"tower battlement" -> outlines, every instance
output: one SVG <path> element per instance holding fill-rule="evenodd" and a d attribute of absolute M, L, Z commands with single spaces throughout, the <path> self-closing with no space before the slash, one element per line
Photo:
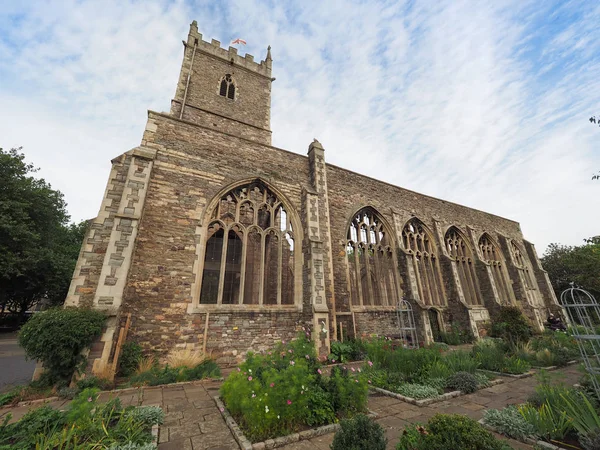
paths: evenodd
<path fill-rule="evenodd" d="M 260 63 L 255 62 L 253 55 L 247 53 L 243 56 L 238 54 L 238 49 L 231 46 L 227 49 L 223 48 L 220 41 L 213 39 L 209 42 L 202 39 L 202 35 L 198 30 L 197 22 L 194 20 L 190 26 L 187 42 L 184 42 L 184 46 L 193 48 L 196 44 L 196 51 L 204 52 L 212 56 L 225 60 L 231 64 L 243 67 L 248 70 L 252 71 L 269 78 L 271 77 L 272 62 L 269 49 L 267 52 L 266 60 L 261 60 Z"/>

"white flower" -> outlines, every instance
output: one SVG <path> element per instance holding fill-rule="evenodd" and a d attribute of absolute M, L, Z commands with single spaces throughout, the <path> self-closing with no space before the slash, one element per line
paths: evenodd
<path fill-rule="evenodd" d="M 267 405 L 265 405 L 265 413 L 268 413 L 269 411 L 269 409 Z"/>
<path fill-rule="evenodd" d="M 280 415 L 278 415 L 277 418 L 280 419 Z"/>

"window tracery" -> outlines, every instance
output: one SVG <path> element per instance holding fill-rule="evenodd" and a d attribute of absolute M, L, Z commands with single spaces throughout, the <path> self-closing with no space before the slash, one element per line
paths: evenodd
<path fill-rule="evenodd" d="M 282 202 L 265 186 L 257 181 L 230 191 L 222 197 L 212 212 L 208 223 L 200 299 L 200 304 L 295 305 L 295 279 L 299 271 L 296 268 L 299 256 L 295 249 L 295 236 L 290 216 Z"/>
<path fill-rule="evenodd" d="M 398 294 L 398 282 L 395 267 L 392 245 L 383 224 L 374 211 L 369 208 L 365 208 L 358 212 L 351 222 L 347 232 L 346 253 L 348 264 L 351 303 L 355 306 L 393 306 L 399 301 Z"/>
<path fill-rule="evenodd" d="M 474 263 L 471 250 L 468 244 L 462 233 L 455 227 L 451 227 L 447 232 L 445 237 L 446 247 L 450 258 L 455 261 L 460 283 L 464 296 L 465 300 L 468 305 L 482 305 L 481 296 L 479 291 L 475 272 Z"/>
<path fill-rule="evenodd" d="M 484 233 L 479 240 L 479 246 L 483 260 L 490 266 L 494 283 L 496 286 L 501 303 L 506 304 L 512 303 L 513 296 L 512 289 L 504 263 L 504 258 L 500 249 L 493 240 L 487 233 Z"/>
<path fill-rule="evenodd" d="M 236 87 L 234 82 L 230 74 L 226 74 L 222 79 L 220 85 L 219 94 L 224 97 L 231 99 L 235 99 L 235 91 Z"/>
<path fill-rule="evenodd" d="M 437 252 L 437 248 L 431 237 L 432 235 L 423 223 L 418 218 L 413 218 L 407 222 L 403 229 L 402 235 L 404 248 L 410 256 L 410 263 L 412 264 L 416 278 L 419 297 L 425 305 L 440 306 L 446 305 L 446 302 L 443 291 L 443 285 Z"/>
<path fill-rule="evenodd" d="M 522 275 L 526 289 L 531 290 L 535 290 L 537 286 L 533 279 L 531 275 L 529 263 L 524 259 L 523 254 L 521 250 L 517 244 L 513 241 L 511 241 L 511 248 L 515 265 L 515 266 L 519 271 Z"/>

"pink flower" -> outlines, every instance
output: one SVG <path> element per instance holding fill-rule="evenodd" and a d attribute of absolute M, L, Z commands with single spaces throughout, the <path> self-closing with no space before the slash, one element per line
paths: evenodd
<path fill-rule="evenodd" d="M 371 368 L 373 365 L 374 364 L 370 361 L 368 361 L 368 364 Z"/>
<path fill-rule="evenodd" d="M 368 384 L 371 384 L 371 380 L 368 380 Z"/>
<path fill-rule="evenodd" d="M 252 376 L 249 376 L 248 379 L 248 381 L 252 381 Z"/>
<path fill-rule="evenodd" d="M 257 395 L 253 393 L 252 396 L 252 398 L 255 398 L 256 396 Z"/>
<path fill-rule="evenodd" d="M 307 360 L 311 358 L 310 357 L 307 353 L 305 356 L 305 357 Z"/>
<path fill-rule="evenodd" d="M 335 363 L 335 359 L 332 359 L 332 363 Z"/>
<path fill-rule="evenodd" d="M 239 372 L 242 370 L 238 367 L 237 370 Z"/>
<path fill-rule="evenodd" d="M 288 405 L 291 405 L 292 403 L 292 401 L 288 399 L 287 402 Z"/>
<path fill-rule="evenodd" d="M 356 372 L 356 370 L 353 366 L 351 369 L 352 372 Z"/>
<path fill-rule="evenodd" d="M 274 387 L 274 383 L 271 383 L 270 386 L 272 389 Z"/>
<path fill-rule="evenodd" d="M 285 344 L 285 341 L 283 340 L 280 342 L 283 344 Z"/>
<path fill-rule="evenodd" d="M 342 368 L 345 370 L 347 370 L 347 367 L 345 366 Z"/>
<path fill-rule="evenodd" d="M 292 361 L 290 361 L 290 365 L 293 365 L 291 366 L 295 365 L 295 363 L 292 359 Z"/>
<path fill-rule="evenodd" d="M 320 374 L 322 374 L 322 373 L 321 369 L 319 369 L 316 371 Z"/>
<path fill-rule="evenodd" d="M 224 412 L 224 408 L 222 406 L 220 409 L 221 412 Z"/>
<path fill-rule="evenodd" d="M 293 353 L 293 351 L 294 350 L 290 349 L 289 348 L 288 353 Z"/>
<path fill-rule="evenodd" d="M 359 382 L 358 379 L 355 379 L 355 382 L 358 383 Z"/>
<path fill-rule="evenodd" d="M 90 402 L 92 402 L 92 397 L 88 397 L 87 401 Z"/>

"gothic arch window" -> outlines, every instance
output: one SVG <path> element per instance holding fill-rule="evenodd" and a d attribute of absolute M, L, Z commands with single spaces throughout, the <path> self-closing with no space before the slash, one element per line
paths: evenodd
<path fill-rule="evenodd" d="M 226 74 L 222 79 L 220 85 L 219 94 L 224 97 L 231 99 L 235 99 L 235 91 L 236 87 L 234 82 L 230 74 Z"/>
<path fill-rule="evenodd" d="M 222 197 L 211 212 L 207 230 L 200 296 L 200 304 L 227 305 L 263 305 L 267 306 L 294 305 L 300 294 L 295 291 L 296 278 L 300 276 L 300 255 L 297 250 L 296 235 L 289 210 L 274 193 L 259 180 L 232 190 Z"/>
<path fill-rule="evenodd" d="M 432 235 L 424 224 L 418 218 L 413 218 L 407 222 L 402 231 L 402 236 L 404 248 L 408 254 L 415 274 L 418 292 L 420 300 L 426 305 L 435 306 L 445 306 L 446 302 L 443 290 L 443 286 L 436 245 L 432 239 Z"/>
<path fill-rule="evenodd" d="M 528 260 L 524 257 L 520 247 L 513 241 L 511 241 L 511 251 L 513 256 L 513 260 L 515 265 L 522 277 L 526 290 L 537 290 L 537 285 L 534 280 L 531 273 L 531 268 Z"/>
<path fill-rule="evenodd" d="M 474 265 L 474 261 L 471 250 L 464 235 L 455 227 L 451 227 L 447 232 L 445 236 L 445 241 L 447 250 L 450 257 L 456 264 L 460 286 L 461 286 L 465 300 L 468 305 L 482 305 L 481 297 L 477 282 Z"/>
<path fill-rule="evenodd" d="M 346 252 L 348 266 L 350 294 L 352 306 L 394 306 L 399 301 L 398 290 L 398 281 L 395 267 L 392 243 L 382 221 L 374 210 L 370 208 L 364 208 L 355 215 L 351 222 L 347 231 Z"/>
<path fill-rule="evenodd" d="M 501 303 L 507 305 L 512 303 L 513 296 L 512 289 L 508 276 L 504 261 L 505 261 L 501 251 L 492 238 L 486 233 L 484 233 L 479 240 L 479 247 L 483 261 L 489 265 L 491 270 L 492 275 L 499 297 Z"/>

